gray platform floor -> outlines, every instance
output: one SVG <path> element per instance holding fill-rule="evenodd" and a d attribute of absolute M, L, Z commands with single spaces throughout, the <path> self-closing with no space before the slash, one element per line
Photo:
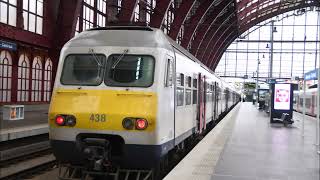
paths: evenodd
<path fill-rule="evenodd" d="M 317 153 L 317 146 L 314 145 L 316 141 L 316 118 L 307 118 L 305 122 L 305 134 L 303 137 L 301 133 L 302 116 L 298 113 L 294 113 L 294 118 L 295 122 L 291 128 L 287 128 L 280 124 L 270 125 L 269 118 L 266 113 L 260 112 L 250 103 L 242 103 L 235 120 L 235 125 L 231 135 L 226 144 L 221 154 L 218 162 L 214 169 L 213 180 L 319 180 L 320 169 L 319 168 L 320 157 Z"/>
<path fill-rule="evenodd" d="M 39 104 L 35 105 L 25 105 L 24 119 L 20 120 L 11 120 L 13 121 L 3 119 L 3 108 L 4 107 L 0 106 L 0 142 L 3 141 L 12 140 L 25 137 L 32 136 L 40 134 L 48 133 L 48 111 L 49 105 L 47 104 Z"/>

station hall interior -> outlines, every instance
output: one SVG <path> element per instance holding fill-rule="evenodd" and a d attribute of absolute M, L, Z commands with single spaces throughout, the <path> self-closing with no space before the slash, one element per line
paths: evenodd
<path fill-rule="evenodd" d="M 226 180 L 320 180 L 320 89 L 318 84 L 320 79 L 320 0 L 0 0 L 0 179 L 11 179 L 56 180 L 60 179 L 137 180 L 181 179 Z"/>

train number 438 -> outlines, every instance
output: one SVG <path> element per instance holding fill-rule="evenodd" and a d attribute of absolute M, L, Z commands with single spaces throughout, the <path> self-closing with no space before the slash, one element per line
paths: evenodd
<path fill-rule="evenodd" d="M 104 114 L 91 114 L 90 117 L 90 121 L 93 122 L 106 122 L 106 115 Z"/>

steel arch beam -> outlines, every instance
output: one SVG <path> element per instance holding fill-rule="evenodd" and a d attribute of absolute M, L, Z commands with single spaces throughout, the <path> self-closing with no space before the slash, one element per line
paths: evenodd
<path fill-rule="evenodd" d="M 239 26 L 241 26 L 241 25 L 246 23 L 252 20 L 253 19 L 259 19 L 259 14 L 275 14 L 275 12 L 273 13 L 271 12 L 275 9 L 279 9 L 279 7 L 281 11 L 280 5 L 282 4 L 278 3 L 277 4 L 273 4 L 269 6 L 267 6 L 263 8 L 258 10 L 254 13 L 253 13 L 248 16 L 244 17 L 244 18 L 239 20 Z M 269 12 L 271 13 L 268 13 Z"/>
<path fill-rule="evenodd" d="M 239 34 L 235 31 L 230 31 L 232 32 L 227 35 L 226 35 L 224 39 L 215 52 L 211 59 L 212 59 L 210 64 L 210 68 L 212 69 L 216 68 L 215 67 L 217 63 L 218 65 L 219 59 L 220 61 L 219 56 L 223 54 L 226 48 L 230 45 L 229 42 L 234 40 L 233 37 L 237 37 L 238 35 Z"/>
<path fill-rule="evenodd" d="M 319 6 L 319 2 L 307 3 L 303 3 L 299 5 L 288 8 L 281 9 L 281 6 L 286 5 L 286 2 L 281 2 L 283 3 L 278 3 L 271 5 L 259 10 L 258 9 L 256 13 L 253 13 L 250 15 L 240 20 L 241 25 L 240 26 L 241 28 L 239 34 L 240 34 L 246 31 L 251 27 L 261 22 L 278 15 L 287 12 L 301 8 L 313 6 Z M 226 44 L 218 49 L 215 53 L 212 58 L 214 60 L 211 62 L 215 63 L 210 65 L 210 68 L 215 69 L 224 52 L 225 49 L 237 38 L 238 34 L 233 35 L 231 34 L 226 40 L 224 44 Z M 260 12 L 272 12 L 261 17 L 257 18 L 255 18 Z M 246 8 L 244 11 L 248 12 L 252 10 L 252 8 Z M 275 11 L 273 10 L 276 9 L 278 8 L 281 10 Z M 256 4 L 252 4 L 251 7 L 255 5 Z M 248 23 L 243 23 L 246 22 Z"/>
<path fill-rule="evenodd" d="M 203 59 L 206 60 L 206 64 L 208 64 L 210 60 L 213 56 L 217 50 L 219 48 L 216 48 L 221 46 L 221 45 L 225 40 L 226 36 L 227 36 L 233 32 L 231 31 L 236 31 L 238 30 L 234 28 L 236 25 L 237 21 L 233 19 L 230 23 L 224 30 L 219 32 L 219 34 L 217 34 L 216 38 L 214 38 L 213 42 L 214 42 L 212 46 L 210 46 L 211 51 L 210 49 L 209 53 L 207 53 L 205 58 Z M 211 63 L 209 66 L 210 67 Z"/>
<path fill-rule="evenodd" d="M 242 10 L 240 9 L 244 8 L 242 11 L 238 12 L 239 21 L 243 16 L 245 16 L 251 11 L 255 9 L 257 9 L 255 13 L 252 14 L 257 14 L 259 11 L 260 7 L 261 7 L 266 4 L 271 2 L 274 0 L 259 0 L 247 7 L 244 7 L 242 3 L 238 3 L 238 10 Z"/>
<path fill-rule="evenodd" d="M 210 32 L 208 32 L 206 36 L 204 41 L 200 44 L 200 49 L 204 49 L 203 50 L 202 52 L 198 51 L 197 57 L 201 60 L 205 60 L 205 55 L 207 55 L 209 50 L 214 44 L 214 38 L 218 36 L 222 33 L 223 30 L 227 27 L 226 23 L 228 23 L 234 14 L 228 14 L 230 15 L 226 18 L 222 16 L 222 18 L 221 16 L 217 22 L 218 25 L 211 28 Z"/>
<path fill-rule="evenodd" d="M 212 39 L 218 31 L 220 29 L 221 29 L 228 20 L 225 20 L 229 18 L 225 18 L 222 16 L 218 18 L 218 19 L 215 23 L 209 30 L 207 34 L 204 38 L 200 45 L 199 46 L 195 55 L 198 59 L 202 59 L 208 48 L 209 44 L 212 40 Z M 229 16 L 229 17 L 233 15 L 234 14 L 230 15 Z"/>
<path fill-rule="evenodd" d="M 121 9 L 119 15 L 119 22 L 124 23 L 131 23 L 133 20 L 135 7 L 137 6 L 138 1 L 136 0 L 122 0 L 121 5 Z"/>
<path fill-rule="evenodd" d="M 183 0 L 182 3 L 178 9 L 177 9 L 175 18 L 172 24 L 171 23 L 171 28 L 169 34 L 170 37 L 174 40 L 176 40 L 182 25 L 184 22 L 188 14 L 192 8 L 193 6 L 196 2 L 195 0 Z"/>
<path fill-rule="evenodd" d="M 192 37 L 196 31 L 201 21 L 205 16 L 207 12 L 212 6 L 215 2 L 214 0 L 203 0 L 200 5 L 197 9 L 195 15 L 192 16 L 190 20 L 191 24 L 187 25 L 185 25 L 185 32 L 182 39 L 181 46 L 185 48 L 188 46 L 190 42 Z"/>
<path fill-rule="evenodd" d="M 66 1 L 60 1 L 60 5 L 59 10 L 58 17 L 57 19 L 58 23 L 56 26 L 54 36 L 54 48 L 56 48 L 60 50 L 64 44 L 72 38 L 75 34 L 76 27 L 78 16 L 79 16 L 82 3 L 82 0 L 70 0 Z"/>
<path fill-rule="evenodd" d="M 160 28 L 161 28 L 162 23 L 164 19 L 164 17 L 166 13 L 170 6 L 171 2 L 171 0 L 156 0 L 156 8 L 155 6 L 154 12 L 151 16 L 151 20 L 150 25 L 151 27 Z"/>
<path fill-rule="evenodd" d="M 224 12 L 229 6 L 233 1 L 234 0 L 230 0 L 228 1 L 224 1 L 220 3 L 217 7 L 214 7 L 214 12 L 208 16 L 202 25 L 199 25 L 202 27 L 197 30 L 197 34 L 192 42 L 191 51 L 192 54 L 196 55 L 198 51 L 198 49 L 200 45 L 203 41 L 209 31 L 215 23 L 217 24 L 218 15 L 219 17 L 223 11 Z M 231 8 L 224 14 L 231 14 Z M 234 11 L 233 8 L 232 11 Z"/>
<path fill-rule="evenodd" d="M 220 50 L 219 51 L 218 56 L 214 59 L 213 60 L 214 64 L 213 65 L 212 70 L 215 70 L 216 66 L 217 68 L 218 63 L 220 60 L 222 56 L 225 51 L 230 45 L 238 36 L 238 34 L 233 34 L 235 35 L 231 36 L 231 38 L 227 39 L 225 46 Z"/>
<path fill-rule="evenodd" d="M 231 29 L 231 25 L 229 24 L 230 25 L 225 25 L 218 31 L 209 44 L 207 51 L 208 50 L 207 52 L 206 52 L 201 60 L 206 64 L 208 65 L 208 61 L 210 60 L 211 55 L 218 43 L 221 43 L 223 36 L 225 36 L 226 33 Z"/>
<path fill-rule="evenodd" d="M 241 23 L 239 27 L 240 29 L 240 34 L 244 32 L 249 29 L 253 26 L 259 23 L 271 18 L 280 14 L 281 14 L 298 9 L 308 7 L 315 6 L 319 6 L 319 3 L 313 2 L 315 3 L 305 4 L 301 4 L 297 6 L 294 6 L 289 8 L 281 9 L 272 13 L 267 14 L 261 17 L 254 19 L 250 21 L 249 22 L 250 17 L 251 19 L 253 18 L 249 16 L 246 18 L 246 22 L 248 23 Z"/>

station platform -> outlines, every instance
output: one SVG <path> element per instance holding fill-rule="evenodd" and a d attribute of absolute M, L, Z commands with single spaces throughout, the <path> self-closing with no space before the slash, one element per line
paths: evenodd
<path fill-rule="evenodd" d="M 316 119 L 311 117 L 306 118 L 305 125 L 305 132 L 303 137 L 301 132 L 302 114 L 294 112 L 293 118 L 296 122 L 290 127 L 284 127 L 283 124 L 270 124 L 269 117 L 266 113 L 258 110 L 250 103 L 239 103 L 195 148 L 165 177 L 165 180 L 183 179 L 212 180 L 296 180 L 319 180 L 320 170 L 319 166 L 320 160 L 320 156 L 317 152 L 316 139 Z"/>
<path fill-rule="evenodd" d="M 40 104 L 38 105 L 25 105 L 24 119 L 20 120 L 9 121 L 7 120 L 3 120 L 2 109 L 0 105 L 0 142 L 3 141 L 12 140 L 25 137 L 38 135 L 41 134 L 48 133 L 48 112 L 49 104 Z"/>

